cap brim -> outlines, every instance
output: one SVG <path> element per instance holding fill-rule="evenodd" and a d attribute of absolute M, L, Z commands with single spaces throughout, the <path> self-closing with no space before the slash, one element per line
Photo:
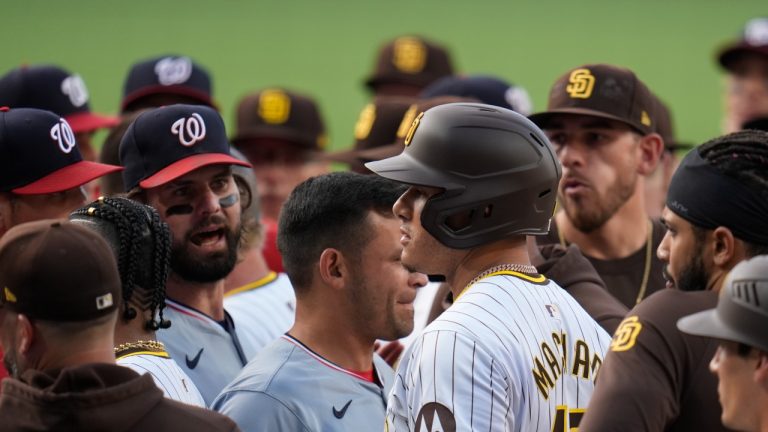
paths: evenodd
<path fill-rule="evenodd" d="M 734 62 L 740 57 L 744 55 L 750 54 L 768 57 L 768 44 L 759 46 L 750 45 L 742 42 L 727 47 L 721 50 L 718 59 L 721 66 L 727 70 L 730 70 Z"/>
<path fill-rule="evenodd" d="M 123 170 L 121 166 L 103 164 L 89 161 L 81 161 L 62 168 L 48 175 L 22 187 L 14 189 L 10 192 L 21 195 L 43 194 L 61 192 L 80 186 L 104 175 Z"/>
<path fill-rule="evenodd" d="M 89 112 L 81 112 L 64 117 L 70 125 L 74 133 L 89 132 L 104 128 L 111 128 L 120 123 L 119 117 L 102 115 Z"/>
<path fill-rule="evenodd" d="M 354 149 L 328 153 L 323 158 L 335 162 L 340 162 L 350 164 L 360 164 L 368 162 L 377 161 L 395 156 L 401 153 L 404 146 L 398 143 L 395 143 L 386 145 L 362 150 Z"/>
<path fill-rule="evenodd" d="M 584 115 L 614 120 L 627 125 L 637 130 L 643 134 L 651 133 L 652 131 L 650 127 L 644 126 L 626 121 L 626 119 L 599 111 L 585 108 L 562 108 L 534 114 L 527 117 L 529 119 L 542 129 L 546 129 L 548 124 L 552 118 L 558 115 L 568 114 L 575 115 Z"/>
<path fill-rule="evenodd" d="M 445 188 L 448 185 L 442 184 L 436 180 L 443 177 L 441 173 L 435 172 L 419 162 L 403 151 L 399 155 L 378 161 L 370 162 L 364 164 L 368 169 L 381 176 L 399 182 L 414 185 L 437 187 Z"/>
<path fill-rule="evenodd" d="M 732 330 L 722 322 L 717 313 L 716 309 L 710 309 L 684 317 L 678 320 L 677 325 L 678 329 L 685 333 L 693 335 L 740 342 L 746 342 L 746 338 L 742 335 Z"/>
<path fill-rule="evenodd" d="M 218 164 L 237 165 L 247 167 L 252 167 L 249 163 L 223 153 L 204 153 L 190 156 L 175 162 L 158 171 L 153 175 L 139 182 L 139 186 L 145 189 L 149 189 L 162 185 L 186 174 L 194 170 L 205 166 Z"/>

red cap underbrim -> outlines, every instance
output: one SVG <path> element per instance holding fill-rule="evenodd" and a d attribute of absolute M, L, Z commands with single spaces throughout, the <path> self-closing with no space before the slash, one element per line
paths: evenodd
<path fill-rule="evenodd" d="M 21 195 L 43 194 L 61 192 L 80 186 L 104 175 L 123 170 L 122 166 L 111 165 L 88 161 L 81 161 L 62 168 L 29 184 L 12 190 L 11 192 Z"/>
<path fill-rule="evenodd" d="M 64 117 L 70 125 L 74 133 L 89 132 L 104 128 L 111 128 L 117 125 L 120 121 L 118 117 L 98 114 L 90 112 L 81 112 Z"/>
<path fill-rule="evenodd" d="M 246 167 L 252 167 L 250 163 L 245 162 L 226 154 L 220 153 L 203 153 L 193 155 L 177 161 L 160 170 L 153 175 L 139 182 L 139 186 L 145 189 L 148 189 L 160 186 L 186 174 L 194 170 L 205 166 L 219 164 L 225 164 L 238 165 Z"/>

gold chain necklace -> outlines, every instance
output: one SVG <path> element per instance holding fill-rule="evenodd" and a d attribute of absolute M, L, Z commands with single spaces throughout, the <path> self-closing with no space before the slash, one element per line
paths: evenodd
<path fill-rule="evenodd" d="M 149 351 L 164 352 L 165 348 L 163 342 L 148 340 L 149 341 L 139 340 L 135 342 L 131 342 L 123 343 L 115 347 L 114 350 L 116 355 L 129 350 L 136 349 L 148 350 Z"/>
<path fill-rule="evenodd" d="M 521 273 L 534 274 L 538 274 L 537 270 L 534 266 L 530 265 L 516 264 L 502 264 L 490 268 L 484 271 L 471 280 L 465 287 L 462 291 L 462 294 L 468 288 L 480 280 L 494 273 L 504 271 L 508 271 Z"/>
<path fill-rule="evenodd" d="M 651 267 L 652 257 L 652 239 L 653 227 L 652 223 L 649 219 L 647 223 L 648 227 L 647 229 L 648 233 L 645 248 L 645 260 L 643 276 L 636 300 L 637 305 L 644 297 L 646 291 Z M 567 247 L 568 245 L 562 231 L 558 229 L 558 237 L 562 246 Z"/>

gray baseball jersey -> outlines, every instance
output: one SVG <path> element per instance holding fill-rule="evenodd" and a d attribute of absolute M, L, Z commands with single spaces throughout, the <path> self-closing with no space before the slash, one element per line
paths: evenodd
<path fill-rule="evenodd" d="M 206 403 L 194 383 L 170 356 L 165 352 L 135 352 L 117 358 L 116 363 L 121 366 L 127 367 L 141 374 L 149 374 L 153 379 L 157 387 L 161 389 L 166 397 L 181 402 L 206 408 Z"/>
<path fill-rule="evenodd" d="M 578 304 L 570 295 L 555 283 L 540 275 L 535 277 L 510 271 L 500 271 L 480 280 L 466 290 L 440 317 L 430 324 L 402 357 L 388 402 L 386 430 L 391 431 L 547 431 L 563 432 L 576 428 L 593 391 L 595 378 L 611 338 Z"/>
<path fill-rule="evenodd" d="M 364 379 L 352 372 L 338 366 L 315 353 L 294 338 L 284 335 L 261 351 L 213 403 L 212 408 L 232 418 L 243 431 L 301 431 L 310 432 L 380 430 L 384 422 L 386 398 L 393 381 L 393 372 L 382 359 L 374 354 L 374 369 L 380 385 Z"/>
<path fill-rule="evenodd" d="M 225 312 L 226 318 L 222 324 L 201 312 L 167 298 L 164 316 L 172 322 L 171 328 L 157 331 L 157 337 L 165 346 L 171 357 L 175 359 L 184 372 L 192 379 L 208 406 L 223 388 L 234 379 L 247 362 L 245 354 L 250 348 L 241 346 L 235 331 L 235 326 L 229 314 Z"/>
<path fill-rule="evenodd" d="M 251 359 L 257 352 L 288 331 L 294 323 L 296 301 L 294 291 L 287 275 L 271 272 L 264 278 L 227 292 L 224 298 L 225 309 L 229 312 L 237 326 L 237 332 L 243 347 L 249 347 L 250 351 L 245 352 L 247 358 Z"/>

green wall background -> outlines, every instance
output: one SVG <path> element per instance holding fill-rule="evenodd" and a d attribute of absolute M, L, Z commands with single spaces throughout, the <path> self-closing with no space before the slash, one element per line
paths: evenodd
<path fill-rule="evenodd" d="M 537 111 L 545 108 L 549 85 L 567 69 L 584 63 L 605 62 L 629 67 L 671 106 L 679 139 L 697 144 L 720 133 L 722 110 L 722 74 L 713 58 L 716 48 L 738 36 L 746 19 L 766 13 L 765 1 L 653 0 L 635 2 L 598 0 L 570 1 L 454 0 L 370 1 L 320 0 L 246 1 L 79 0 L 61 1 L 27 0 L 21 2 L 3 1 L 0 13 L 5 42 L 1 56 L 2 73 L 21 64 L 55 63 L 82 75 L 89 89 L 93 111 L 117 112 L 123 78 L 133 61 L 165 53 L 184 53 L 207 67 L 213 76 L 215 95 L 228 126 L 233 124 L 234 107 L 241 94 L 268 85 L 282 85 L 316 96 L 326 119 L 332 149 L 350 146 L 355 118 L 368 97 L 361 83 L 372 67 L 377 47 L 385 40 L 405 33 L 417 33 L 439 41 L 451 49 L 457 70 L 468 73 L 491 73 L 528 88 Z"/>

